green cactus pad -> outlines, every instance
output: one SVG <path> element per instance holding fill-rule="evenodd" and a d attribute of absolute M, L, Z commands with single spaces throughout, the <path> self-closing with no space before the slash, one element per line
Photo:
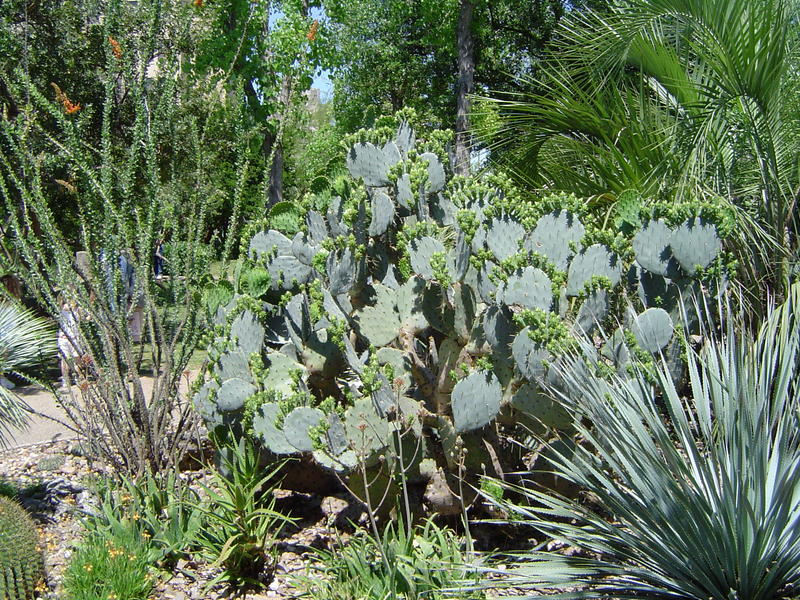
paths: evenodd
<path fill-rule="evenodd" d="M 231 337 L 237 341 L 237 346 L 246 357 L 253 353 L 260 353 L 263 348 L 263 342 L 265 334 L 265 330 L 251 311 L 245 310 L 236 317 L 231 325 Z"/>
<path fill-rule="evenodd" d="M 311 244 L 308 235 L 300 232 L 299 232 L 292 238 L 292 252 L 295 258 L 304 265 L 311 266 L 313 259 L 317 252 L 317 247 Z"/>
<path fill-rule="evenodd" d="M 291 255 L 291 242 L 286 236 L 279 232 L 274 230 L 256 232 L 249 244 L 248 256 L 258 258 L 264 256 Z"/>
<path fill-rule="evenodd" d="M 350 446 L 358 456 L 368 459 L 377 451 L 387 446 L 389 442 L 390 430 L 390 423 L 377 414 L 371 400 L 362 398 L 355 401 L 353 405 L 345 413 L 345 430 Z"/>
<path fill-rule="evenodd" d="M 519 388 L 512 398 L 512 405 L 518 410 L 531 417 L 536 421 L 549 428 L 563 430 L 568 428 L 573 423 L 569 414 L 560 404 L 544 393 L 535 386 L 526 383 Z"/>
<path fill-rule="evenodd" d="M 430 326 L 425 316 L 424 305 L 424 294 L 426 286 L 425 280 L 420 276 L 408 278 L 408 281 L 398 288 L 396 292 L 396 308 L 400 321 L 400 327 L 407 332 L 418 333 L 423 331 Z"/>
<path fill-rule="evenodd" d="M 253 419 L 253 432 L 261 441 L 266 448 L 275 454 L 281 455 L 294 454 L 296 451 L 296 447 L 289 443 L 283 431 L 277 427 L 276 423 L 281 413 L 280 406 L 276 403 L 264 403 L 258 409 Z"/>
<path fill-rule="evenodd" d="M 500 218 L 495 218 L 491 221 L 486 230 L 486 243 L 488 247 L 498 261 L 502 261 L 514 255 L 519 251 L 520 243 L 523 239 L 525 235 L 524 227 L 518 222 L 507 216 Z"/>
<path fill-rule="evenodd" d="M 566 293 L 571 296 L 577 296 L 583 291 L 585 284 L 591 282 L 592 278 L 598 276 L 606 278 L 614 285 L 618 284 L 621 278 L 622 271 L 621 262 L 616 254 L 610 251 L 605 245 L 595 244 L 574 257 L 569 267 Z"/>
<path fill-rule="evenodd" d="M 239 273 L 238 284 L 241 292 L 255 298 L 260 298 L 270 290 L 272 286 L 272 278 L 268 271 L 259 266 L 241 269 Z"/>
<path fill-rule="evenodd" d="M 585 228 L 576 216 L 565 210 L 561 210 L 546 214 L 540 218 L 535 228 L 526 238 L 524 244 L 524 250 L 531 252 L 536 252 L 543 255 L 561 271 L 566 271 L 570 259 L 574 253 L 570 245 L 579 244 L 585 233 Z"/>
<path fill-rule="evenodd" d="M 371 345 L 376 347 L 385 346 L 392 342 L 399 334 L 400 320 L 396 307 L 396 292 L 380 284 L 374 284 L 375 303 L 360 310 L 355 317 L 360 335 Z"/>
<path fill-rule="evenodd" d="M 356 179 L 363 178 L 365 185 L 373 187 L 382 187 L 390 184 L 388 177 L 389 169 L 401 159 L 397 146 L 390 142 L 381 149 L 368 142 L 362 142 L 354 145 L 348 153 L 346 159 L 346 166 L 352 177 Z"/>
<path fill-rule="evenodd" d="M 395 136 L 395 143 L 401 153 L 405 155 L 414 148 L 416 140 L 415 133 L 413 129 L 407 121 L 403 120 L 399 126 Z"/>
<path fill-rule="evenodd" d="M 608 292 L 603 289 L 597 289 L 590 293 L 584 300 L 579 309 L 576 319 L 576 330 L 586 335 L 591 334 L 608 313 L 609 303 Z"/>
<path fill-rule="evenodd" d="M 388 195 L 380 190 L 372 195 L 372 214 L 368 232 L 370 236 L 379 236 L 386 232 L 390 224 L 393 222 L 395 213 L 395 205 Z"/>
<path fill-rule="evenodd" d="M 306 217 L 307 229 L 312 241 L 316 245 L 321 244 L 328 236 L 327 226 L 324 219 L 321 214 L 312 210 L 307 213 Z"/>
<path fill-rule="evenodd" d="M 427 279 L 434 279 L 434 272 L 431 263 L 432 256 L 437 253 L 445 253 L 445 248 L 443 244 L 434 238 L 426 236 L 419 238 L 413 239 L 409 246 L 409 253 L 411 265 L 414 272 Z"/>
<path fill-rule="evenodd" d="M 697 267 L 706 268 L 718 255 L 722 248 L 722 244 L 716 226 L 700 218 L 693 218 L 683 223 L 673 232 L 671 245 L 673 254 L 686 274 L 692 275 Z"/>
<path fill-rule="evenodd" d="M 550 358 L 549 352 L 541 345 L 533 341 L 529 335 L 530 328 L 526 327 L 516 335 L 512 344 L 511 349 L 515 364 L 520 374 L 531 382 L 539 380 L 545 376 L 546 372 L 545 362 Z"/>
<path fill-rule="evenodd" d="M 671 339 L 673 334 L 674 328 L 673 322 L 669 314 L 664 310 L 660 308 L 649 308 L 634 318 L 632 325 L 632 330 L 640 347 L 654 354 L 664 348 Z"/>
<path fill-rule="evenodd" d="M 306 407 L 297 407 L 288 414 L 285 419 L 283 425 L 283 432 L 288 442 L 299 452 L 310 452 L 314 449 L 312 440 L 309 434 L 309 430 L 313 427 L 317 427 L 325 418 L 325 414 L 320 410 L 316 408 Z"/>
<path fill-rule="evenodd" d="M 678 262 L 673 255 L 671 245 L 673 233 L 663 220 L 650 220 L 632 239 L 632 244 L 636 257 L 636 261 L 645 269 L 651 273 L 664 277 L 675 277 L 678 272 Z"/>
<path fill-rule="evenodd" d="M 223 353 L 215 366 L 214 371 L 221 381 L 238 378 L 253 382 L 249 367 L 248 356 L 239 350 L 232 351 Z"/>
<path fill-rule="evenodd" d="M 540 269 L 533 267 L 525 267 L 522 271 L 509 277 L 507 281 L 499 287 L 496 296 L 498 302 L 508 305 L 516 305 L 529 309 L 539 309 L 549 312 L 553 304 L 552 283 L 548 276 Z"/>
<path fill-rule="evenodd" d="M 427 171 L 428 175 L 428 179 L 426 187 L 428 193 L 435 193 L 444 189 L 445 181 L 445 174 L 443 166 L 437 155 L 427 152 L 419 155 L 419 159 L 426 161 L 428 164 Z"/>
<path fill-rule="evenodd" d="M 453 389 L 451 397 L 451 406 L 453 414 L 453 424 L 456 431 L 460 433 L 478 429 L 490 423 L 499 412 L 502 398 L 502 392 L 500 384 L 496 377 L 490 372 L 475 372 L 458 382 Z"/>
<path fill-rule="evenodd" d="M 484 335 L 486 340 L 493 350 L 502 354 L 507 354 L 514 338 L 515 328 L 512 323 L 510 314 L 507 309 L 499 306 L 491 306 L 485 311 L 483 322 Z"/>
<path fill-rule="evenodd" d="M 270 352 L 267 354 L 268 372 L 263 382 L 263 388 L 270 390 L 274 390 L 288 395 L 293 392 L 291 374 L 295 371 L 299 371 L 304 375 L 306 371 L 305 367 L 288 356 L 280 352 Z"/>
<path fill-rule="evenodd" d="M 396 185 L 396 200 L 401 207 L 407 210 L 412 210 L 414 205 L 414 196 L 411 187 L 411 179 L 409 173 L 403 173 L 398 179 Z"/>
<path fill-rule="evenodd" d="M 224 381 L 216 393 L 217 409 L 224 412 L 230 412 L 240 410 L 244 405 L 245 400 L 258 391 L 253 384 L 241 379 L 235 378 Z"/>
<path fill-rule="evenodd" d="M 204 287 L 202 295 L 202 299 L 209 315 L 215 315 L 220 308 L 228 304 L 232 299 L 234 295 L 234 289 L 232 284 L 228 280 L 223 280 L 218 282 L 209 284 Z"/>

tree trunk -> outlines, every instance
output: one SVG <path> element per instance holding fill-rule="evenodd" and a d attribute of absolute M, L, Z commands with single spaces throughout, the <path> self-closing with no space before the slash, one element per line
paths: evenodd
<path fill-rule="evenodd" d="M 458 175 L 469 175 L 470 169 L 470 154 L 468 134 L 469 124 L 470 95 L 474 89 L 474 42 L 472 32 L 472 24 L 474 9 L 474 3 L 470 0 L 461 0 L 457 29 L 458 64 L 459 72 L 456 90 L 455 154 L 454 172 Z"/>
<path fill-rule="evenodd" d="M 286 74 L 282 78 L 281 89 L 279 96 L 279 111 L 276 117 L 278 122 L 277 129 L 277 133 L 274 140 L 275 145 L 272 157 L 272 162 L 270 167 L 268 199 L 267 208 L 271 207 L 283 200 L 283 168 L 284 160 L 282 139 L 283 121 L 288 115 L 290 109 L 291 99 L 292 75 Z"/>
<path fill-rule="evenodd" d="M 274 141 L 275 146 L 271 164 L 267 208 L 271 207 L 283 200 L 283 168 L 284 164 L 283 141 L 284 120 L 286 119 L 291 108 L 293 79 L 292 73 L 285 73 L 282 79 L 279 97 L 279 108 L 276 116 L 277 122 L 277 134 Z M 301 16 L 307 19 L 309 12 L 309 0 L 304 0 L 301 4 Z"/>

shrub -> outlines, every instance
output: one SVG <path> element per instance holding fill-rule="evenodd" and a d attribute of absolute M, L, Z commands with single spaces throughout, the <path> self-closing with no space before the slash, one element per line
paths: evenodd
<path fill-rule="evenodd" d="M 147 599 L 153 588 L 154 581 L 147 558 L 147 542 L 134 528 L 111 535 L 105 535 L 98 531 L 89 533 L 84 539 L 73 556 L 66 571 L 64 580 L 65 592 L 67 600 L 143 600 Z"/>
<path fill-rule="evenodd" d="M 477 581 L 476 570 L 470 566 L 469 558 L 453 531 L 437 526 L 432 520 L 426 520 L 420 527 L 406 528 L 402 522 L 388 524 L 378 539 L 363 532 L 349 540 L 340 550 L 315 550 L 317 575 L 301 579 L 300 583 L 307 595 L 317 600 L 379 600 L 401 598 L 409 600 L 436 599 L 447 597 L 467 582 L 474 585 Z M 481 593 L 461 591 L 456 596 L 460 598 L 483 598 Z"/>
<path fill-rule="evenodd" d="M 201 525 L 201 515 L 197 506 L 199 495 L 172 471 L 165 475 L 155 476 L 149 474 L 137 481 L 124 477 L 119 482 L 104 486 L 99 491 L 100 500 L 97 512 L 83 521 L 87 530 L 108 538 L 125 538 L 130 536 L 142 540 L 148 564 L 169 568 L 195 543 L 197 532 Z"/>

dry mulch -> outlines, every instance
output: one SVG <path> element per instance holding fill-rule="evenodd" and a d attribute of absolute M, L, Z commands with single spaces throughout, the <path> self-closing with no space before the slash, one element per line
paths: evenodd
<path fill-rule="evenodd" d="M 82 533 L 80 516 L 92 511 L 96 505 L 92 482 L 98 478 L 110 475 L 110 469 L 95 461 L 88 461 L 75 441 L 58 441 L 7 450 L 0 453 L 0 480 L 25 490 L 21 501 L 36 518 L 42 538 L 46 562 L 48 590 L 40 598 L 49 600 L 63 597 L 63 574 L 76 545 L 80 541 Z M 279 491 L 277 505 L 298 519 L 296 526 L 279 541 L 280 558 L 275 577 L 268 589 L 259 594 L 246 594 L 252 600 L 295 598 L 300 592 L 293 583 L 293 576 L 307 574 L 309 548 L 330 547 L 348 534 L 337 530 L 336 526 L 359 517 L 360 508 L 337 496 L 324 497 Z M 174 573 L 161 572 L 152 599 L 191 600 L 223 598 L 229 596 L 228 591 L 220 585 L 206 593 L 206 584 L 218 573 L 199 561 L 179 561 Z"/>

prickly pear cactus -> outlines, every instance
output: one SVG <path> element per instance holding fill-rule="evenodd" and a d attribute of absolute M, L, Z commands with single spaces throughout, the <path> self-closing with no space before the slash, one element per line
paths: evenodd
<path fill-rule="evenodd" d="M 39 537 L 34 523 L 23 507 L 11 499 L 0 497 L 0 598 L 11 600 L 33 600 L 39 587 L 44 584 L 45 576 L 43 557 L 39 545 Z"/>
<path fill-rule="evenodd" d="M 549 368 L 582 337 L 594 340 L 596 369 L 624 374 L 630 364 L 660 356 L 679 362 L 680 300 L 698 292 L 698 278 L 722 274 L 724 226 L 707 214 L 681 207 L 649 208 L 639 203 L 625 205 L 625 231 L 604 231 L 580 199 L 555 195 L 535 203 L 521 198 L 501 176 L 475 180 L 451 177 L 441 132 L 426 139 L 403 121 L 357 135 L 345 161 L 351 177 L 338 180 L 329 192 L 312 197 L 301 206 L 301 227 L 278 231 L 287 215 L 252 226 L 242 243 L 243 256 L 230 302 L 213 304 L 219 324 L 209 351 L 211 365 L 194 402 L 209 428 L 232 427 L 251 433 L 274 456 L 302 454 L 344 477 L 363 466 L 405 476 L 405 480 L 436 487 L 428 496 L 442 499 L 442 485 L 458 471 L 472 476 L 515 467 L 506 440 L 531 427 L 569 429 L 569 418 L 543 389 L 559 387 Z"/>

